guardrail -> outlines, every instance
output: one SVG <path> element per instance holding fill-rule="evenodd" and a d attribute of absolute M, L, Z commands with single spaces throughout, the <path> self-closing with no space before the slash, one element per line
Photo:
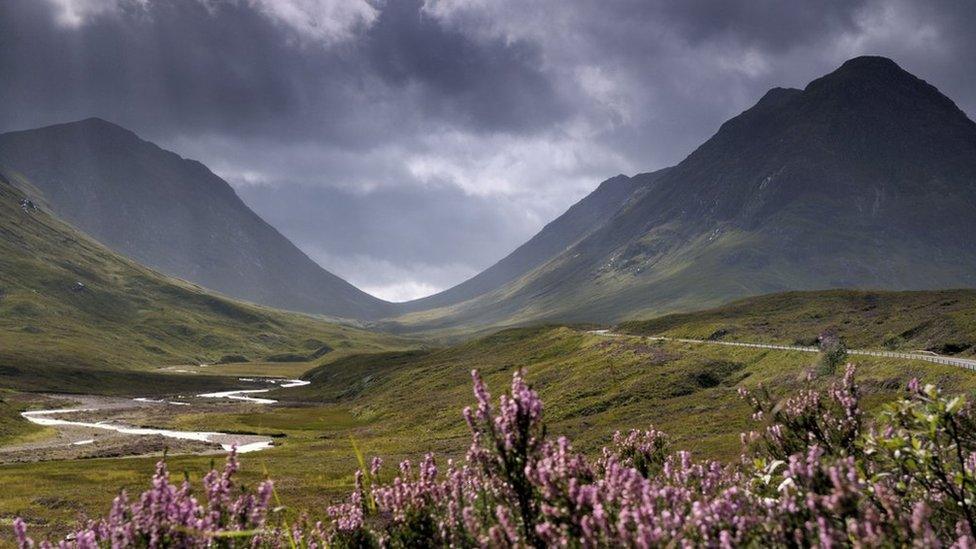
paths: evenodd
<path fill-rule="evenodd" d="M 920 360 L 934 363 L 960 367 L 976 371 L 976 360 L 927 354 L 851 349 L 847 353 L 853 355 L 871 356 Z M 648 336 L 648 339 L 671 341 L 696 344 L 708 344 L 792 351 L 819 353 L 820 349 L 816 347 L 768 344 L 677 338 L 658 336 Z M 613 337 L 621 335 L 605 330 L 597 330 L 592 332 L 598 335 Z"/>

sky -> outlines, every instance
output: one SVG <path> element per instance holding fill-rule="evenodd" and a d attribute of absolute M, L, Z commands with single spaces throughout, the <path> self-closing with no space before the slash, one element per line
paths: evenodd
<path fill-rule="evenodd" d="M 502 258 L 606 179 L 620 173 L 631 175 L 675 164 L 715 132 L 723 121 L 749 107 L 771 87 L 800 87 L 858 54 L 884 55 L 943 90 L 973 119 L 976 106 L 976 10 L 971 0 L 944 1 L 858 0 L 793 2 L 763 0 L 0 0 L 0 132 L 99 116 L 119 124 L 164 147 L 204 163 L 229 182 L 251 207 L 324 267 L 378 297 L 400 301 L 427 295 L 461 282 Z"/>

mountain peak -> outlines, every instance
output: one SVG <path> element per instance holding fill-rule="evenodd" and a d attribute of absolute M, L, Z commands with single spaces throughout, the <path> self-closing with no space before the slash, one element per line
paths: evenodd
<path fill-rule="evenodd" d="M 941 94 L 936 88 L 905 70 L 891 59 L 878 56 L 862 56 L 848 60 L 832 72 L 809 83 L 804 91 L 815 92 L 829 90 L 864 90 L 869 89 L 877 91 L 903 93 L 909 90 L 930 95 Z"/>
<path fill-rule="evenodd" d="M 69 125 L 100 126 L 104 126 L 116 128 L 122 128 L 119 125 L 99 117 L 90 117 L 73 122 L 69 122 L 65 124 Z"/>
<path fill-rule="evenodd" d="M 83 139 L 88 143 L 95 143 L 109 140 L 113 142 L 126 141 L 142 141 L 136 133 L 122 126 L 98 117 L 90 117 L 80 120 L 46 126 L 32 130 L 24 130 L 20 132 L 12 132 L 4 135 L 25 134 L 37 134 L 56 135 L 68 139 Z"/>
<path fill-rule="evenodd" d="M 61 127 L 68 129 L 74 129 L 76 128 L 95 132 L 104 133 L 127 134 L 125 135 L 137 136 L 134 132 L 122 126 L 99 117 L 90 117 L 77 121 L 51 126 L 52 128 Z"/>
<path fill-rule="evenodd" d="M 618 174 L 600 183 L 599 187 L 607 188 L 608 187 L 624 184 L 630 180 L 631 178 L 623 174 Z"/>
<path fill-rule="evenodd" d="M 840 66 L 837 70 L 843 70 L 881 72 L 904 71 L 896 62 L 887 57 L 866 55 L 849 59 Z"/>

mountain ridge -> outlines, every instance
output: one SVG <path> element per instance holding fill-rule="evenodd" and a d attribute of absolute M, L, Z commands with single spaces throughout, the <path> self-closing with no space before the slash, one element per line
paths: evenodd
<path fill-rule="evenodd" d="M 395 310 L 391 304 L 363 292 L 318 265 L 242 202 L 230 185 L 198 161 L 186 159 L 138 137 L 134 132 L 97 117 L 80 121 L 0 134 L 0 164 L 30 180 L 44 195 L 58 215 L 110 247 L 153 268 L 237 298 L 284 309 L 358 319 L 380 318 Z"/>
<path fill-rule="evenodd" d="M 459 303 L 499 288 L 513 281 L 548 261 L 600 226 L 601 222 L 610 217 L 640 190 L 645 193 L 668 169 L 638 174 L 632 177 L 619 174 L 600 183 L 596 189 L 573 205 L 557 218 L 547 224 L 535 235 L 511 253 L 475 276 L 455 286 L 433 295 L 400 304 L 403 312 L 415 312 Z"/>
<path fill-rule="evenodd" d="M 722 123 L 716 132 L 677 165 L 653 172 L 609 178 L 511 253 L 481 273 L 443 292 L 405 303 L 388 303 L 362 292 L 319 266 L 242 203 L 230 186 L 204 166 L 142 140 L 134 133 L 98 118 L 0 136 L 0 164 L 28 174 L 56 210 L 103 242 L 147 264 L 232 296 L 284 308 L 381 322 L 379 326 L 406 331 L 454 331 L 541 321 L 619 321 L 641 313 L 662 313 L 716 305 L 728 300 L 768 292 L 846 287 L 902 290 L 976 285 L 976 246 L 959 236 L 976 232 L 969 209 L 976 206 L 976 125 L 947 96 L 886 58 L 867 56 L 852 59 L 802 88 L 771 88 L 750 108 Z M 94 210 L 78 213 L 64 206 L 65 187 L 74 183 L 91 195 L 91 180 L 102 174 L 96 165 L 135 141 L 155 155 L 181 165 L 181 174 L 196 183 L 194 193 L 181 195 L 162 184 L 151 209 L 165 208 L 168 198 L 182 206 L 142 228 L 153 235 L 140 234 L 130 218 L 152 217 L 136 199 L 125 203 L 125 176 L 109 182 L 119 196 L 84 196 Z M 164 248 L 174 244 L 155 241 L 162 226 L 190 227 L 214 257 L 233 252 L 241 240 L 252 246 L 219 266 L 224 278 L 205 272 L 212 257 L 189 250 L 182 265 L 162 264 L 145 251 L 148 243 Z M 81 126 L 99 135 L 84 141 L 94 169 L 60 145 L 37 152 L 16 142 L 22 138 Z M 206 203 L 233 203 L 236 226 L 217 213 L 218 223 L 200 222 L 215 210 Z M 155 165 L 138 173 L 143 188 L 173 175 Z M 67 174 L 44 163 L 83 168 Z M 261 237 L 250 236 L 240 223 L 260 229 Z M 251 287 L 234 287 L 229 281 L 246 278 Z M 112 231 L 117 222 L 128 228 L 121 237 Z M 176 243 L 178 249 L 192 248 L 193 240 Z M 281 294 L 265 290 L 276 285 Z"/>
<path fill-rule="evenodd" d="M 770 90 L 753 107 L 723 123 L 715 134 L 657 181 L 653 192 L 641 195 L 561 255 L 504 288 L 455 306 L 401 317 L 402 330 L 452 330 L 452 325 L 502 326 L 549 320 L 614 322 L 644 314 L 657 314 L 718 305 L 731 299 L 769 292 L 847 287 L 901 290 L 976 286 L 976 245 L 964 235 L 976 234 L 972 211 L 976 206 L 976 125 L 946 96 L 885 58 L 855 58 L 800 90 L 781 88 Z"/>
<path fill-rule="evenodd" d="M 289 313 L 226 298 L 187 282 L 165 276 L 108 249 L 34 203 L 0 169 L 0 385 L 30 391 L 53 391 L 105 393 L 115 392 L 180 390 L 181 376 L 157 371 L 162 365 L 213 364 L 228 355 L 242 361 L 266 362 L 283 353 L 311 356 L 321 349 L 332 349 L 339 355 L 353 351 L 386 350 L 409 345 L 393 338 L 299 313 Z M 204 370 L 193 378 L 217 388 L 237 384 L 236 377 L 213 378 L 221 372 Z"/>

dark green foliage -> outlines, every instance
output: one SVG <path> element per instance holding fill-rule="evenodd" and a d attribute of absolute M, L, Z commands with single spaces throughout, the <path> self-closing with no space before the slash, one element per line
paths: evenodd
<path fill-rule="evenodd" d="M 279 354 L 269 355 L 266 359 L 267 362 L 304 362 L 310 359 L 308 356 L 294 353 L 281 353 Z"/>
<path fill-rule="evenodd" d="M 312 360 L 320 358 L 335 350 L 330 346 L 326 344 L 324 344 L 309 355 L 309 359 Z"/>
<path fill-rule="evenodd" d="M 841 365 L 845 363 L 848 357 L 847 348 L 843 341 L 837 333 L 836 330 L 830 329 L 821 334 L 818 339 L 821 354 L 820 357 L 820 373 L 824 375 L 831 375 L 835 373 Z"/>
<path fill-rule="evenodd" d="M 727 381 L 731 375 L 745 367 L 745 364 L 730 361 L 714 360 L 702 364 L 701 368 L 690 372 L 690 377 L 698 388 L 708 388 L 715 387 Z"/>

